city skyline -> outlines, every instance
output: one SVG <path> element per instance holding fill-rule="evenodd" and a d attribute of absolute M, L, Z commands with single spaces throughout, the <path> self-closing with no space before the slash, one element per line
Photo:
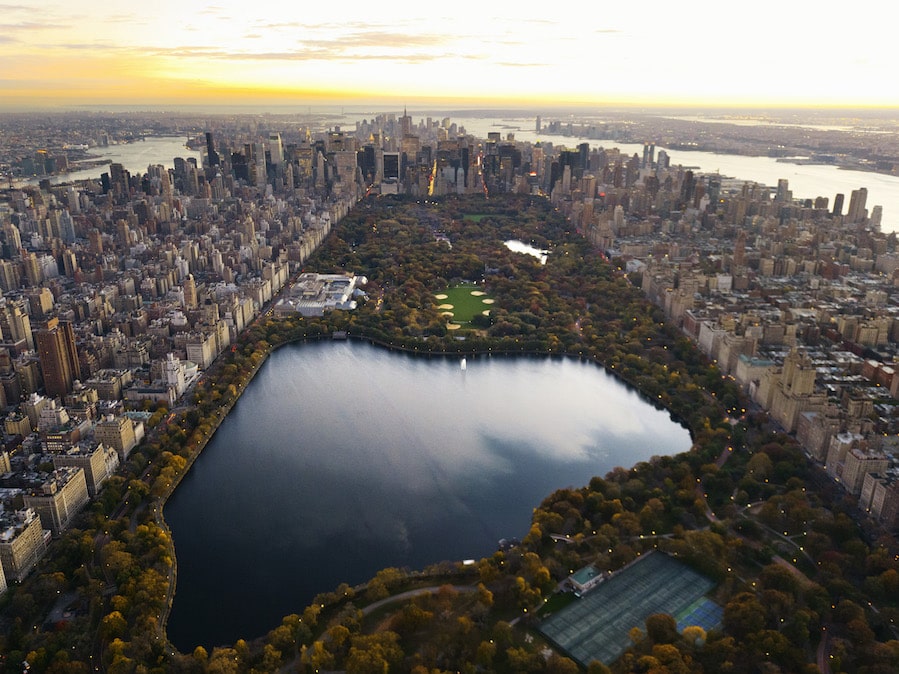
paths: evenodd
<path fill-rule="evenodd" d="M 181 4 L 167 1 L 144 6 L 114 2 L 101 4 L 22 1 L 0 4 L 0 111 L 109 105 L 305 105 L 309 104 L 462 105 L 774 107 L 899 107 L 899 94 L 890 83 L 890 25 L 876 19 L 881 8 L 869 0 L 855 3 L 851 12 L 838 12 L 834 2 L 818 3 L 810 14 L 806 7 L 763 0 L 751 6 L 705 2 L 691 5 L 658 2 L 572 7 L 553 13 L 548 6 L 537 11 L 513 2 L 481 4 L 466 0 L 445 5 L 399 2 L 379 10 L 360 4 L 301 6 L 270 2 Z"/>

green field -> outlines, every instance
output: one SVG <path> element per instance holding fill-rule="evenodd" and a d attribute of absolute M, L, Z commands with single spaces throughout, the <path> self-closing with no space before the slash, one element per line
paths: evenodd
<path fill-rule="evenodd" d="M 465 284 L 465 285 L 450 287 L 435 295 L 439 307 L 442 312 L 452 313 L 451 323 L 460 327 L 469 325 L 474 316 L 490 310 L 493 300 L 481 291 L 479 286 L 475 284 Z"/>

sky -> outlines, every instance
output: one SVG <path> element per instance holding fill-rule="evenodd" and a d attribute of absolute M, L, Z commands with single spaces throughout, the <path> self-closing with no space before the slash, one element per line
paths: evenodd
<path fill-rule="evenodd" d="M 709 1 L 529 2 L 525 0 L 366 1 L 252 0 L 207 2 L 190 0 L 107 1 L 0 0 L 0 109 L 72 108 L 109 105 L 292 105 L 381 103 L 393 106 L 432 104 L 483 106 L 583 106 L 852 107 L 899 107 L 899 87 L 892 69 L 893 25 L 882 0 L 855 0 L 851 3 L 797 0 Z"/>

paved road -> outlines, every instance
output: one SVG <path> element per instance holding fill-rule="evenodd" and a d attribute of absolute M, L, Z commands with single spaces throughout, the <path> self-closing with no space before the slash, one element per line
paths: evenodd
<path fill-rule="evenodd" d="M 361 609 L 363 615 L 367 615 L 381 607 L 390 603 L 404 601 L 419 596 L 439 591 L 442 586 L 430 586 L 432 587 L 420 588 L 407 591 L 372 603 Z M 477 591 L 477 587 L 468 585 L 464 586 L 453 585 L 452 588 L 458 592 L 472 592 Z"/>

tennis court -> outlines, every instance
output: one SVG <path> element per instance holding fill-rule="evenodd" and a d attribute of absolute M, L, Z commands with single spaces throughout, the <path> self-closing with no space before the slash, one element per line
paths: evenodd
<path fill-rule="evenodd" d="M 541 633 L 569 656 L 585 667 L 595 659 L 608 665 L 618 658 L 630 644 L 629 632 L 634 626 L 645 630 L 645 621 L 648 616 L 658 613 L 671 614 L 678 622 L 678 630 L 691 624 L 710 629 L 720 623 L 721 608 L 704 597 L 714 586 L 714 582 L 680 562 L 660 552 L 650 552 L 609 578 L 581 598 L 547 619 L 538 628 Z"/>

